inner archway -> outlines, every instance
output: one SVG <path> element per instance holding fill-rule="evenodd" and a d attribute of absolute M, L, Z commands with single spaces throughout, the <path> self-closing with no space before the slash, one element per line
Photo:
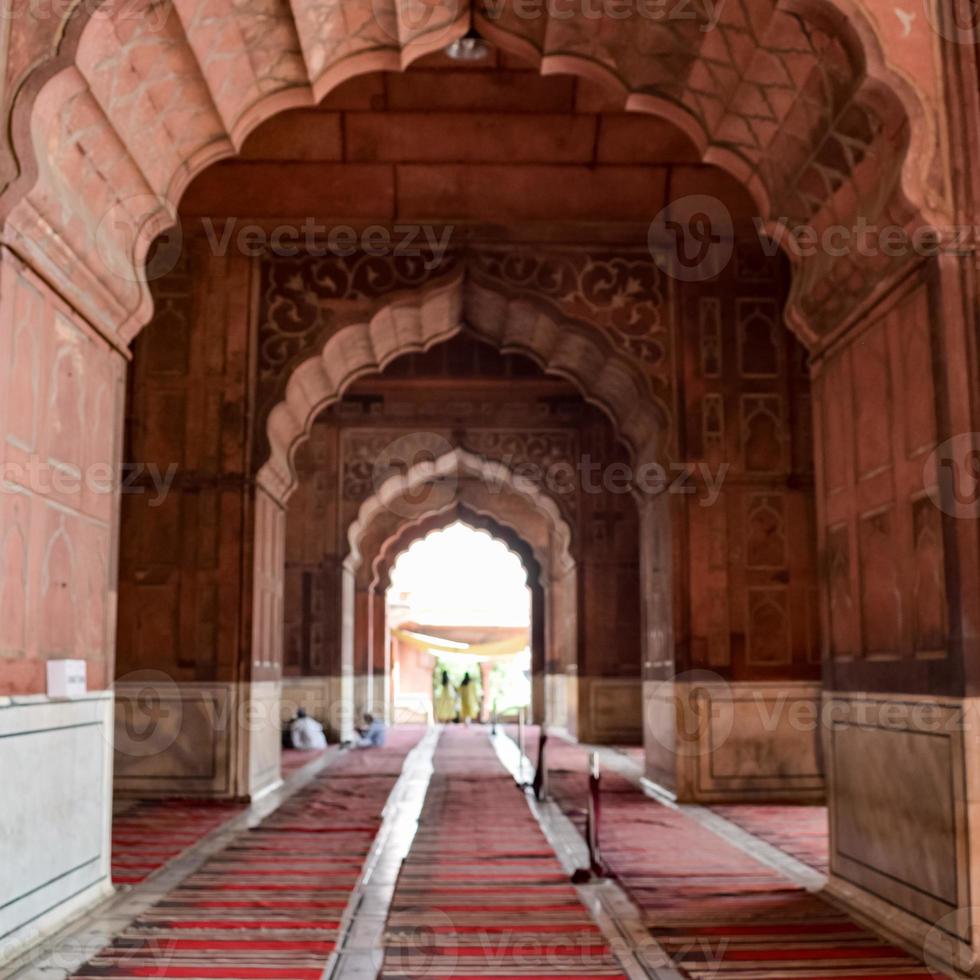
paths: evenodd
<path fill-rule="evenodd" d="M 425 720 L 483 722 L 531 707 L 532 633 L 532 601 L 528 570 L 503 541 L 458 519 L 419 538 L 396 556 L 385 593 L 388 641 L 391 645 L 391 701 L 393 717 L 405 716 Z M 444 671 L 448 681 L 441 704 L 439 700 Z M 475 691 L 463 690 L 472 684 Z M 465 703 L 456 704 L 456 695 Z"/>

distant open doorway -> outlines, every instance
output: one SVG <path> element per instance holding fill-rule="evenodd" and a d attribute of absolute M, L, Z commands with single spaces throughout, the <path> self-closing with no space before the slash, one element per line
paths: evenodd
<path fill-rule="evenodd" d="M 445 528 L 431 532 L 401 553 L 393 566 L 386 595 L 386 616 L 391 654 L 391 698 L 395 717 L 457 721 L 487 722 L 499 714 L 512 714 L 531 706 L 531 631 L 532 603 L 527 571 L 518 555 L 490 533 L 457 520 Z M 445 676 L 451 696 L 441 687 Z"/>

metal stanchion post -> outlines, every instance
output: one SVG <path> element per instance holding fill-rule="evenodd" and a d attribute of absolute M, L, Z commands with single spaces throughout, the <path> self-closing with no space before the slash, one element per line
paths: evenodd
<path fill-rule="evenodd" d="M 547 754 L 546 748 L 548 739 L 548 734 L 543 724 L 540 729 L 538 760 L 532 783 L 533 791 L 536 799 L 540 801 L 547 799 L 548 795 L 548 777 Z"/>
<path fill-rule="evenodd" d="M 518 782 L 524 786 L 524 769 L 525 747 L 524 714 L 524 708 L 520 707 L 518 713 L 518 738 L 519 760 L 519 777 Z"/>
<path fill-rule="evenodd" d="M 586 820 L 586 837 L 589 854 L 589 867 L 576 870 L 572 876 L 572 881 L 579 884 L 587 882 L 594 877 L 608 877 L 608 870 L 601 856 L 600 843 L 601 805 L 601 774 L 598 753 L 592 752 L 589 759 L 589 793 Z"/>

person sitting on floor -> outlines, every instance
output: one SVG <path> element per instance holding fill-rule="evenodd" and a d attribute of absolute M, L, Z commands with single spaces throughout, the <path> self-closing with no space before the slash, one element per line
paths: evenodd
<path fill-rule="evenodd" d="M 306 750 L 326 749 L 327 741 L 322 724 L 307 716 L 305 709 L 299 708 L 296 717 L 290 724 L 290 730 L 291 744 L 294 749 Z"/>
<path fill-rule="evenodd" d="M 366 727 L 356 729 L 359 737 L 355 747 L 362 748 L 384 747 L 386 734 L 386 727 L 383 721 L 375 718 L 371 713 L 365 713 L 363 717 Z"/>

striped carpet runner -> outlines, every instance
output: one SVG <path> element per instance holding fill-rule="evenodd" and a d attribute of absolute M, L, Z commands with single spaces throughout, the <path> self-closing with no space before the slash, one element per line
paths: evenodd
<path fill-rule="evenodd" d="M 73 975 L 79 978 L 128 978 L 164 977 L 200 980 L 318 980 L 337 940 L 339 924 L 381 822 L 383 809 L 409 751 L 422 738 L 423 728 L 392 731 L 387 748 L 345 753 L 255 828 L 237 834 L 229 845 L 187 877 L 161 901 L 139 917 L 114 942 Z"/>
<path fill-rule="evenodd" d="M 938 976 L 900 949 L 878 938 L 816 895 L 809 893 L 688 817 L 649 798 L 625 778 L 608 772 L 603 775 L 601 848 L 608 866 L 644 913 L 647 928 L 691 980 L 934 980 Z M 587 802 L 586 750 L 555 739 L 550 741 L 550 788 L 558 804 L 580 827 Z"/>
<path fill-rule="evenodd" d="M 400 875 L 387 921 L 386 950 L 381 976 L 385 980 L 452 977 L 456 980 L 514 980 L 531 977 L 624 978 L 605 940 L 582 904 L 519 790 L 501 765 L 484 729 L 445 728 L 435 753 L 433 774 L 415 838 Z"/>
<path fill-rule="evenodd" d="M 124 810 L 114 814 L 112 828 L 112 881 L 118 885 L 132 885 L 140 882 L 197 842 L 208 833 L 244 809 L 240 804 L 211 801 L 171 800 L 135 801 Z"/>

